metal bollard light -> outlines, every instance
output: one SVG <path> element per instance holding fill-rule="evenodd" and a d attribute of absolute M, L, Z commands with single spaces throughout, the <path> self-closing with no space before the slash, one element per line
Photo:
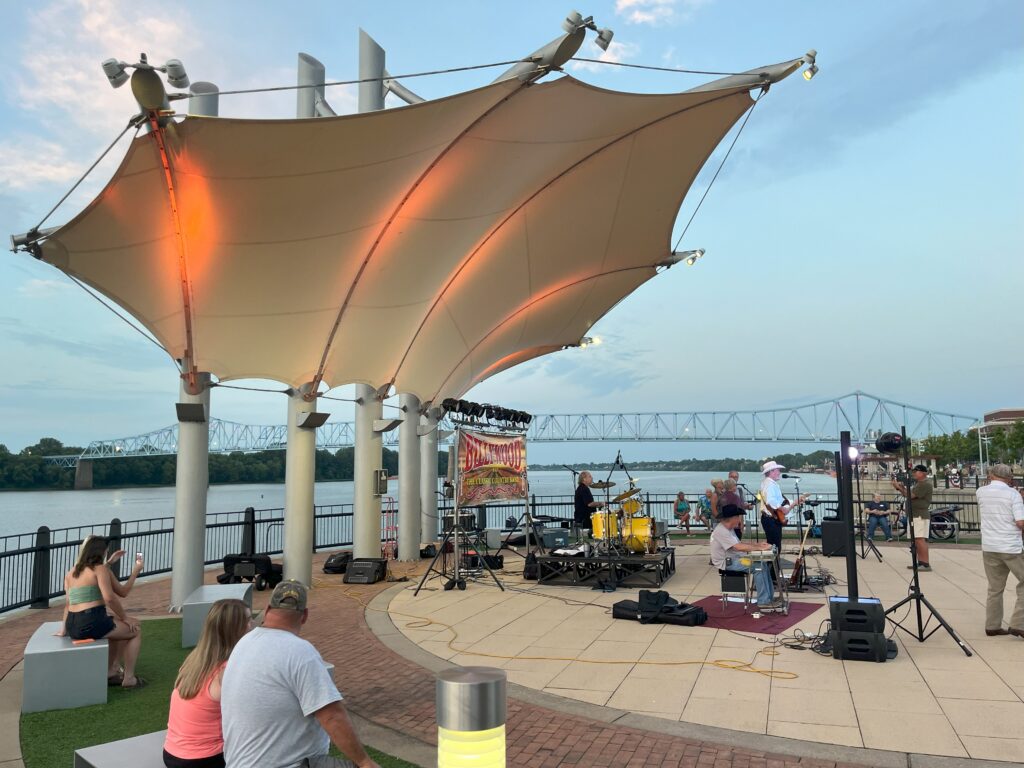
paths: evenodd
<path fill-rule="evenodd" d="M 436 705 L 438 729 L 438 768 L 503 768 L 506 764 L 505 747 L 506 695 L 506 674 L 503 670 L 487 667 L 461 667 L 440 672 L 436 685 Z"/>

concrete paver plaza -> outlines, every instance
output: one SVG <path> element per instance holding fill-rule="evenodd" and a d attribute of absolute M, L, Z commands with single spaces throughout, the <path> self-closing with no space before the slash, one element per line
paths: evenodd
<path fill-rule="evenodd" d="M 986 583 L 978 548 L 933 547 L 933 573 L 921 575 L 924 592 L 976 653 L 968 659 L 942 630 L 923 644 L 897 633 L 899 657 L 883 664 L 838 661 L 811 652 L 772 647 L 772 638 L 701 627 L 687 628 L 612 620 L 609 605 L 636 596 L 636 588 L 606 594 L 583 588 L 539 586 L 510 571 L 502 574 L 505 592 L 483 581 L 446 593 L 435 579 L 416 598 L 411 594 L 424 565 L 395 567 L 415 580 L 403 584 L 343 585 L 340 577 L 318 573 L 325 555 L 316 556 L 310 620 L 304 634 L 336 668 L 335 677 L 370 744 L 424 766 L 435 764 L 434 674 L 451 664 L 496 666 L 508 670 L 510 685 L 507 733 L 509 766 L 707 766 L 715 768 L 782 768 L 786 766 L 947 766 L 984 760 L 1024 762 L 1024 641 L 1011 637 L 985 638 L 983 628 Z M 58 606 L 24 613 L 0 619 L 0 768 L 21 765 L 17 731 L 20 674 L 16 668 L 26 641 L 40 622 L 60 618 Z M 903 547 L 882 547 L 884 561 L 858 560 L 862 594 L 878 596 L 887 607 L 906 595 L 909 557 Z M 717 573 L 709 565 L 704 541 L 677 547 L 677 573 L 662 587 L 687 603 L 719 591 Z M 131 614 L 166 616 L 169 579 L 138 584 L 127 602 Z M 814 634 L 827 614 L 823 596 L 797 596 L 824 605 L 797 626 Z M 844 561 L 820 558 L 820 564 L 844 581 Z M 254 608 L 265 607 L 269 592 L 254 593 Z M 516 569 L 520 561 L 510 554 L 505 562 Z M 739 663 L 757 671 L 729 669 Z M 842 585 L 828 590 L 843 595 Z"/>

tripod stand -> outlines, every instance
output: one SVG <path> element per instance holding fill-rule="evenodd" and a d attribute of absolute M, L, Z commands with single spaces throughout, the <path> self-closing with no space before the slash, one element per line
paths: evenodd
<path fill-rule="evenodd" d="M 462 526 L 457 506 L 452 525 L 445 533 L 438 550 L 429 565 L 414 593 L 415 598 L 432 573 L 439 578 L 445 579 L 444 590 L 448 591 L 456 587 L 463 591 L 466 587 L 465 574 L 461 566 L 461 559 L 463 547 L 468 541 L 468 534 Z M 477 558 L 502 592 L 504 587 L 491 568 L 486 558 L 480 555 L 477 550 Z M 452 565 L 450 571 L 448 564 L 448 544 L 452 545 Z M 440 569 L 436 568 L 439 557 L 441 561 Z"/>
<path fill-rule="evenodd" d="M 873 553 L 879 562 L 883 562 L 883 558 L 872 538 L 867 537 L 865 531 L 865 526 L 863 520 L 863 511 L 861 511 L 861 521 L 858 526 L 860 543 L 860 558 L 865 560 L 869 551 Z"/>
<path fill-rule="evenodd" d="M 912 570 L 913 574 L 909 595 L 885 611 L 885 615 L 893 625 L 922 643 L 942 627 L 969 658 L 973 655 L 971 651 L 923 594 L 920 587 L 919 570 L 913 515 L 910 502 L 912 495 L 908 476 L 904 496 L 907 501 L 907 517 L 911 542 Z M 906 618 L 899 621 L 892 617 L 898 609 L 909 603 L 913 609 L 912 614 L 916 616 L 916 629 L 909 629 L 901 624 Z M 910 445 L 907 439 L 905 425 L 901 429 L 901 444 L 905 468 L 909 471 L 910 465 Z M 925 633 L 932 618 L 938 623 Z M 925 620 L 923 607 L 931 614 Z"/>

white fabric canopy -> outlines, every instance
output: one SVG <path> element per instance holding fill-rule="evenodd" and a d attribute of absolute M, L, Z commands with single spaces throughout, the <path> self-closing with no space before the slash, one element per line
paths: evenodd
<path fill-rule="evenodd" d="M 521 362 L 575 343 L 613 306 L 655 274 L 655 265 L 669 256 L 672 225 L 695 175 L 722 137 L 752 103 L 747 86 L 680 94 L 644 95 L 605 91 L 567 77 L 530 87 L 514 80 L 422 104 L 366 114 L 307 120 L 245 120 L 191 117 L 164 130 L 182 235 L 176 234 L 167 181 L 154 135 L 137 137 L 109 185 L 86 210 L 43 242 L 43 259 L 87 283 L 127 309 L 177 358 L 185 357 L 189 346 L 184 295 L 189 296 L 193 364 L 223 380 L 253 377 L 274 379 L 296 387 L 321 377 L 331 386 L 355 381 L 415 394 L 425 402 L 460 396 L 480 380 Z"/>

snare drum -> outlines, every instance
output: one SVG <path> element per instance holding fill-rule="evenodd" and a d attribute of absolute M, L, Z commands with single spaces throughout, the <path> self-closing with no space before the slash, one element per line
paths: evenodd
<path fill-rule="evenodd" d="M 617 513 L 613 511 L 602 511 L 592 513 L 591 520 L 592 534 L 594 538 L 602 540 L 619 537 L 619 518 Z M 606 521 L 608 528 L 611 530 L 606 530 Z"/>
<path fill-rule="evenodd" d="M 653 518 L 647 517 L 630 517 L 623 520 L 623 540 L 626 548 L 635 553 L 654 552 L 654 535 L 655 527 Z"/>

